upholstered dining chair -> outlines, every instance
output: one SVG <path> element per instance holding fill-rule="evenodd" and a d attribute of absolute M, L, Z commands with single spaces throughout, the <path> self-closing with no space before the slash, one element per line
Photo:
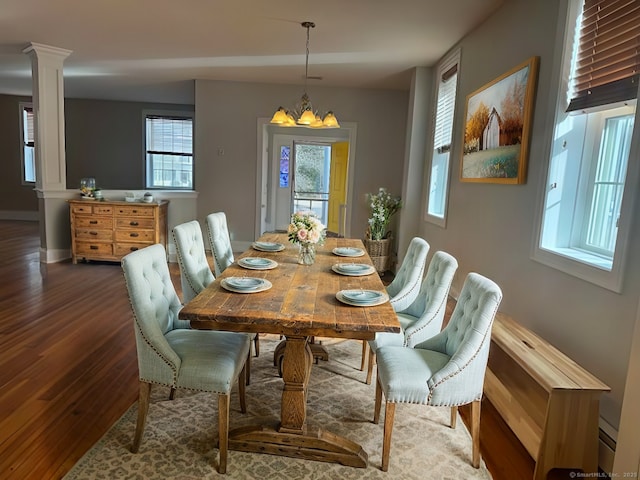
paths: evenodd
<path fill-rule="evenodd" d="M 479 436 L 481 398 L 490 345 L 491 330 L 494 318 L 502 298 L 502 292 L 494 282 L 474 272 L 468 274 L 449 322 L 441 332 L 412 348 L 401 346 L 382 346 L 377 353 L 377 375 L 374 418 L 374 423 L 378 424 L 383 393 L 386 400 L 382 460 L 382 471 L 388 471 L 392 430 L 397 402 L 451 407 L 451 428 L 455 428 L 457 416 L 457 407 L 471 403 L 472 464 L 477 469 L 480 463 Z"/>
<path fill-rule="evenodd" d="M 230 265 L 234 263 L 234 255 L 232 249 L 226 217 L 224 212 L 210 213 L 206 218 L 207 237 L 214 261 L 214 265 L 215 275 L 218 276 Z M 259 357 L 259 335 L 254 333 L 253 340 L 254 344 L 255 356 Z"/>
<path fill-rule="evenodd" d="M 395 312 L 398 312 L 408 308 L 418 295 L 420 289 L 425 267 L 426 261 L 430 246 L 425 240 L 419 237 L 414 237 L 408 246 L 406 254 L 392 282 L 388 285 L 386 289 L 390 299 L 389 301 Z M 366 360 L 368 356 L 369 349 L 369 345 L 367 341 L 363 341 L 362 346 L 362 354 L 360 370 L 364 370 Z"/>
<path fill-rule="evenodd" d="M 207 231 L 209 244 L 214 258 L 214 265 L 215 275 L 218 276 L 230 265 L 234 262 L 234 255 L 232 249 L 228 228 L 225 212 L 210 213 L 206 218 Z"/>
<path fill-rule="evenodd" d="M 238 382 L 241 412 L 246 412 L 245 389 L 245 367 L 250 349 L 249 336 L 241 333 L 190 329 L 187 322 L 178 319 L 178 313 L 182 306 L 172 283 L 166 259 L 165 248 L 159 243 L 126 255 L 122 260 L 122 267 L 133 312 L 139 371 L 139 395 L 137 425 L 131 450 L 134 454 L 139 450 L 148 411 L 151 385 L 156 384 L 171 387 L 171 399 L 176 388 L 210 392 L 218 395 L 219 473 L 225 473 L 227 464 L 230 392 L 234 383 Z"/>
<path fill-rule="evenodd" d="M 193 220 L 182 224 L 176 225 L 173 229 L 173 235 L 176 248 L 183 294 L 183 302 L 187 303 L 208 286 L 215 278 L 210 268 L 206 255 L 201 227 L 197 220 Z M 258 340 L 258 334 L 251 334 L 256 352 L 256 357 L 259 351 Z M 247 363 L 247 376 L 246 374 L 247 386 L 250 382 L 251 364 L 250 359 Z"/>
<path fill-rule="evenodd" d="M 187 222 L 177 225 L 173 229 L 173 234 L 179 267 L 183 297 L 183 301 L 185 304 L 191 300 L 211 283 L 215 280 L 207 259 L 205 249 L 201 227 L 197 220 Z"/>
<path fill-rule="evenodd" d="M 391 345 L 413 347 L 417 344 L 433 336 L 441 331 L 446 309 L 448 296 L 451 285 L 458 263 L 454 257 L 444 251 L 436 251 L 430 262 L 426 276 L 423 281 L 418 296 L 407 308 L 397 314 L 401 327 L 401 333 L 376 333 L 375 339 L 369 341 L 369 353 L 366 383 L 370 385 L 374 366 L 376 359 L 376 350 L 385 345 Z"/>

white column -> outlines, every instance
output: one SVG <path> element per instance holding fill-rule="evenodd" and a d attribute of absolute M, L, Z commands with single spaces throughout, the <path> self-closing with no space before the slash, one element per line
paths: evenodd
<path fill-rule="evenodd" d="M 64 101 L 63 62 L 70 55 L 71 51 L 36 43 L 32 43 L 22 51 L 30 56 L 32 65 L 36 168 L 36 190 L 66 190 L 65 138 L 64 125 Z"/>
<path fill-rule="evenodd" d="M 59 223 L 62 218 L 69 218 L 64 192 L 66 188 L 65 134 L 64 127 L 64 95 L 63 62 L 73 52 L 66 50 L 36 43 L 32 43 L 22 51 L 30 57 L 32 66 L 35 152 L 36 162 L 36 189 L 39 199 L 41 242 L 41 262 L 48 263 L 68 258 L 70 241 L 69 226 Z"/>

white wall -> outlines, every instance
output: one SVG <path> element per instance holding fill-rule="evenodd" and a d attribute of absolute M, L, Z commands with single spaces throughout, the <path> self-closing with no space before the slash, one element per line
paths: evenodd
<path fill-rule="evenodd" d="M 196 189 L 199 193 L 197 218 L 202 222 L 207 214 L 216 211 L 226 211 L 232 242 L 247 242 L 255 239 L 254 228 L 256 221 L 256 180 L 257 122 L 259 118 L 270 118 L 278 106 L 292 107 L 302 94 L 302 86 L 196 80 L 195 121 Z M 352 236 L 362 237 L 367 226 L 368 208 L 365 199 L 365 193 L 377 191 L 383 185 L 396 194 L 401 194 L 408 96 L 407 92 L 398 91 L 309 87 L 308 92 L 314 105 L 321 109 L 333 109 L 340 122 L 353 122 L 357 124 L 356 167 L 354 174 L 354 205 L 351 227 Z"/>
<path fill-rule="evenodd" d="M 603 395 L 600 416 L 614 427 L 618 427 L 632 336 L 640 289 L 640 226 L 637 213 L 630 241 L 631 248 L 622 293 L 617 294 L 533 261 L 530 256 L 535 231 L 534 218 L 540 191 L 544 187 L 553 113 L 549 95 L 554 94 L 551 74 L 554 57 L 556 23 L 566 8 L 567 0 L 509 0 L 487 21 L 460 42 L 462 55 L 453 147 L 448 221 L 445 229 L 422 222 L 421 234 L 431 245 L 431 253 L 441 248 L 456 256 L 460 265 L 451 292 L 459 292 L 467 272 L 475 271 L 492 278 L 502 287 L 504 295 L 501 310 L 537 333 L 610 386 L 613 392 Z M 458 180 L 463 134 L 463 121 L 465 96 L 532 56 L 541 56 L 537 93 L 534 110 L 527 183 L 520 185 L 462 183 Z"/>

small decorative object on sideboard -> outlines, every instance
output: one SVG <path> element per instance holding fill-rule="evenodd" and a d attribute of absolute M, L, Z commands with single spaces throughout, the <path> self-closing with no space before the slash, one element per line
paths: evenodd
<path fill-rule="evenodd" d="M 402 206 L 402 202 L 400 197 L 393 196 L 387 192 L 386 188 L 380 187 L 376 194 L 367 194 L 367 199 L 369 203 L 370 214 L 366 236 L 363 242 L 378 273 L 382 275 L 389 268 L 390 252 L 392 233 L 388 228 L 392 217 Z"/>
<path fill-rule="evenodd" d="M 96 185 L 95 178 L 91 177 L 81 178 L 80 185 L 80 189 L 81 195 L 83 199 L 94 199 L 94 192 L 96 189 Z"/>
<path fill-rule="evenodd" d="M 153 196 L 150 192 L 146 192 L 143 196 L 143 200 L 145 203 L 149 203 L 153 202 Z"/>

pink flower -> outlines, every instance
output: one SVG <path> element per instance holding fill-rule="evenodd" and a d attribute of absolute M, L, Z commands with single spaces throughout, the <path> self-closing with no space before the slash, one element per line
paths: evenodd
<path fill-rule="evenodd" d="M 305 228 L 301 228 L 297 233 L 298 240 L 302 242 L 307 241 L 308 236 L 308 232 Z"/>

